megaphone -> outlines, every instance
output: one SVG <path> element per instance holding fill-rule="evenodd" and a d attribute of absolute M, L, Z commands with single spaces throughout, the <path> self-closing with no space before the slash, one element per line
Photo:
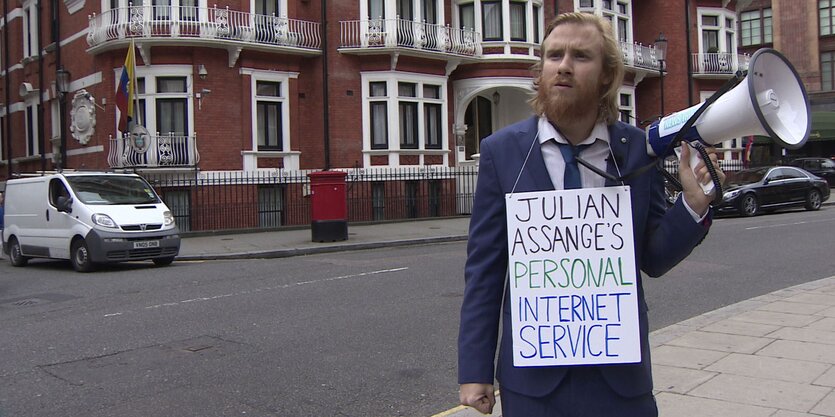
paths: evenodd
<path fill-rule="evenodd" d="M 768 136 L 774 139 L 782 146 L 789 149 L 798 149 L 804 145 L 809 136 L 811 128 L 811 117 L 808 97 L 803 84 L 795 69 L 785 57 L 774 49 L 764 48 L 755 52 L 750 61 L 746 78 L 736 86 L 711 104 L 702 103 L 662 118 L 647 128 L 647 142 L 649 155 L 663 158 L 672 155 L 673 149 L 670 145 L 691 117 L 704 105 L 708 106 L 687 131 L 683 132 L 682 140 L 690 142 L 700 141 L 711 146 L 733 138 L 753 135 Z M 695 167 L 696 152 L 691 152 L 691 167 Z"/>

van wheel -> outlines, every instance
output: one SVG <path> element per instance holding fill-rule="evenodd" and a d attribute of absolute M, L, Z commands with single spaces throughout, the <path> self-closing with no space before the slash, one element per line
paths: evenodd
<path fill-rule="evenodd" d="M 176 258 L 172 257 L 167 257 L 163 258 L 155 258 L 153 259 L 153 263 L 157 266 L 167 266 L 171 264 L 174 260 Z"/>
<path fill-rule="evenodd" d="M 78 272 L 89 272 L 93 270 L 93 264 L 90 258 L 88 247 L 83 239 L 76 239 L 71 246 L 71 261 L 74 269 Z"/>
<path fill-rule="evenodd" d="M 21 267 L 27 265 L 29 258 L 22 255 L 21 249 L 19 244 L 16 238 L 12 237 L 10 241 L 8 242 L 9 246 L 9 257 L 11 265 L 17 267 Z"/>

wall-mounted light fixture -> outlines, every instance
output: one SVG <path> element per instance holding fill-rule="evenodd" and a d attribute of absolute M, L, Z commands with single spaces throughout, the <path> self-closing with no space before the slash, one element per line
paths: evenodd
<path fill-rule="evenodd" d="M 500 92 L 499 94 L 498 90 L 493 93 L 492 98 L 493 103 L 497 105 L 499 104 L 501 97 Z"/>
<path fill-rule="evenodd" d="M 198 68 L 198 75 L 201 80 L 205 80 L 207 78 L 208 74 L 207 70 L 204 64 L 200 64 Z"/>
<path fill-rule="evenodd" d="M 56 87 L 59 94 L 64 95 L 70 92 L 70 84 L 71 76 L 70 72 L 61 67 L 56 72 Z"/>

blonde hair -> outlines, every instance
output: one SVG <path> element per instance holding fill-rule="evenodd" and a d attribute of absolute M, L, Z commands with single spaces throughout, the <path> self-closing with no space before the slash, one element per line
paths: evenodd
<path fill-rule="evenodd" d="M 600 98 L 598 120 L 607 124 L 614 124 L 619 118 L 619 89 L 622 84 L 625 70 L 622 60 L 622 54 L 614 35 L 610 22 L 604 18 L 586 13 L 572 12 L 559 15 L 550 21 L 544 33 L 544 40 L 557 26 L 569 23 L 594 26 L 601 35 L 603 42 L 603 74 L 612 80 L 605 86 Z M 540 82 L 544 56 L 540 50 L 540 60 L 531 67 L 534 77 L 533 88 L 538 91 Z M 537 94 L 529 101 L 536 114 L 544 114 L 545 103 L 541 102 Z"/>

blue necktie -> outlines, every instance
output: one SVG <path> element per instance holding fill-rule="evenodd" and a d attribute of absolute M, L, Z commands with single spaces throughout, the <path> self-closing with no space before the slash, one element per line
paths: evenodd
<path fill-rule="evenodd" d="M 563 189 L 577 189 L 582 188 L 581 178 L 578 163 L 575 157 L 586 148 L 591 145 L 586 145 L 574 146 L 570 144 L 557 142 L 555 141 L 561 152 L 565 163 L 564 178 L 564 185 Z"/>

